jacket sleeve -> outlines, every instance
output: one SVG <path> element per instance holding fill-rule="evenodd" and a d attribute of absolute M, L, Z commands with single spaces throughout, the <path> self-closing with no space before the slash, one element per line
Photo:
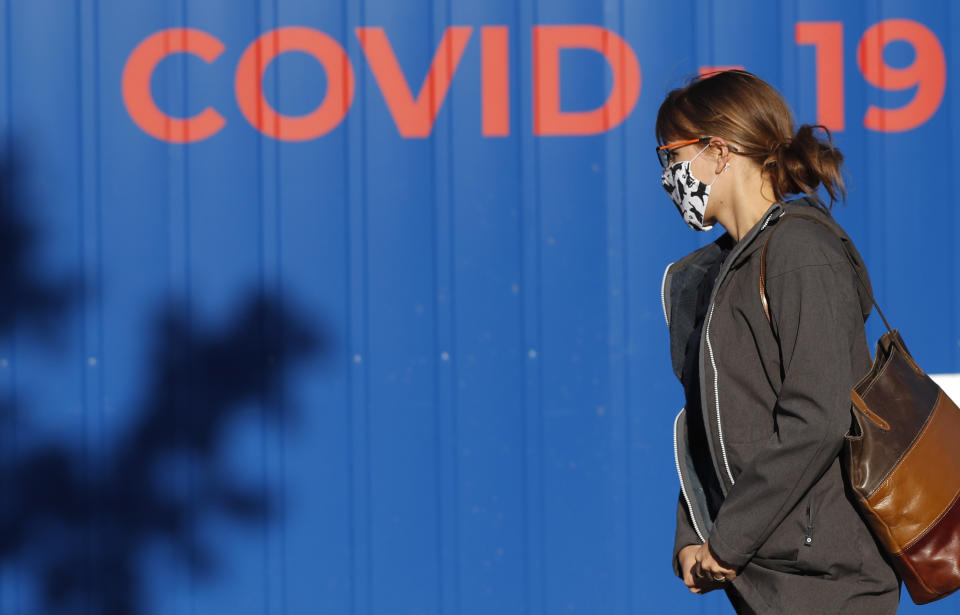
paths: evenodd
<path fill-rule="evenodd" d="M 709 541 L 714 555 L 723 562 L 739 568 L 747 563 L 776 528 L 838 456 L 850 424 L 850 390 L 854 382 L 852 362 L 855 327 L 863 325 L 850 264 L 841 256 L 819 252 L 819 258 L 794 260 L 794 268 L 767 277 L 767 290 L 774 327 L 779 339 L 783 380 L 774 409 L 776 429 L 757 454 L 741 471 L 719 511 Z M 788 243 L 781 248 L 809 251 L 811 247 Z"/>
<path fill-rule="evenodd" d="M 681 549 L 690 545 L 699 545 L 701 542 L 692 525 L 689 513 L 681 491 L 678 497 L 675 538 L 673 552 L 673 568 L 675 575 L 679 578 L 683 578 L 678 559 L 678 555 Z"/>

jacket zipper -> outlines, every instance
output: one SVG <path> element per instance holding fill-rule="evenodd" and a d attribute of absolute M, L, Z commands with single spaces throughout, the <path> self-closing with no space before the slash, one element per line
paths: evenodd
<path fill-rule="evenodd" d="M 782 211 L 779 216 L 774 217 L 772 213 L 764 222 L 760 229 L 760 231 L 764 230 L 769 224 L 772 221 L 776 219 L 777 221 L 783 215 Z"/>
<path fill-rule="evenodd" d="M 721 452 L 723 464 L 732 486 L 735 482 L 729 464 L 723 435 L 720 409 L 718 385 L 718 373 L 709 332 L 715 305 L 715 303 L 711 305 L 707 321 L 705 334 L 709 356 L 713 373 L 714 396 L 716 408 L 716 413 L 718 432 L 718 437 L 721 447 Z"/>
<path fill-rule="evenodd" d="M 720 443 L 723 465 L 731 484 L 736 484 L 730 468 L 723 435 L 719 398 L 718 381 L 718 373 L 711 341 L 710 338 L 710 327 L 715 306 L 715 296 L 714 300 L 711 304 L 705 328 L 705 335 L 709 357 L 713 371 L 714 398 L 715 402 L 718 433 L 718 438 Z M 774 215 L 770 214 L 760 228 L 761 232 L 774 219 Z M 717 286 L 722 281 L 718 279 L 716 282 Z"/>
<path fill-rule="evenodd" d="M 677 425 L 680 416 L 684 410 L 683 408 L 677 415 L 674 422 L 674 451 L 675 463 L 680 483 L 682 495 L 686 503 L 689 516 L 695 531 L 701 542 L 701 543 L 706 541 L 697 523 L 696 519 L 690 499 L 687 493 L 682 474 L 679 459 L 679 452 L 677 432 Z"/>
<path fill-rule="evenodd" d="M 804 542 L 804 546 L 812 546 L 814 526 L 812 512 L 813 498 L 812 496 L 808 499 L 807 506 L 807 521 Z"/>
<path fill-rule="evenodd" d="M 669 317 L 667 311 L 665 293 L 665 284 L 670 266 L 674 263 L 672 262 L 667 265 L 664 271 L 662 278 L 661 287 L 661 299 L 663 311 L 667 326 L 669 326 Z"/>

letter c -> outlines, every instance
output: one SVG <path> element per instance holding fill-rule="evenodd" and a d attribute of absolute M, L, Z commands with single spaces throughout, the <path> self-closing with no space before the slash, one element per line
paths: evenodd
<path fill-rule="evenodd" d="M 175 143 L 188 143 L 203 140 L 215 134 L 226 124 L 226 120 L 210 106 L 197 115 L 186 119 L 173 118 L 157 107 L 150 90 L 151 77 L 156 67 L 164 58 L 176 53 L 188 53 L 198 56 L 208 63 L 213 62 L 226 48 L 219 39 L 203 31 L 190 28 L 172 28 L 157 32 L 144 40 L 133 50 L 125 65 L 122 78 L 122 89 L 124 104 L 133 121 L 146 133 L 160 140 Z"/>

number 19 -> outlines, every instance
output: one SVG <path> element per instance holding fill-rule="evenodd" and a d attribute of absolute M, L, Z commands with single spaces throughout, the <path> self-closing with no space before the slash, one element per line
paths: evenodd
<path fill-rule="evenodd" d="M 869 105 L 862 123 L 869 129 L 881 132 L 902 132 L 918 127 L 934 115 L 942 100 L 946 85 L 946 64 L 943 49 L 935 34 L 925 26 L 915 21 L 904 19 L 889 19 L 877 23 L 866 30 L 859 42 L 857 50 L 857 61 L 860 72 L 868 83 L 880 89 L 891 91 L 899 91 L 917 87 L 913 98 L 904 106 L 892 109 Z M 843 31 L 842 22 L 798 22 L 795 27 L 795 40 L 798 45 L 814 45 L 816 58 L 817 122 L 833 130 L 844 130 Z M 904 68 L 891 67 L 883 58 L 883 51 L 888 44 L 895 41 L 905 41 L 914 48 L 914 61 Z"/>

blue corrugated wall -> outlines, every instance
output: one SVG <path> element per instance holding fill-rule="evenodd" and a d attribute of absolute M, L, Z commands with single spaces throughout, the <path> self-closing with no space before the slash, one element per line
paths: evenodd
<path fill-rule="evenodd" d="M 960 6 L 953 2 L 837 1 L 413 0 L 0 0 L 0 281 L 0 611 L 4 614 L 601 614 L 729 612 L 722 595 L 691 597 L 669 568 L 677 494 L 670 429 L 683 395 L 671 372 L 658 286 L 666 264 L 716 236 L 687 231 L 660 186 L 652 123 L 663 94 L 706 66 L 745 66 L 782 90 L 803 122 L 827 122 L 848 159 L 849 199 L 835 214 L 856 240 L 871 269 L 878 299 L 923 366 L 932 373 L 960 373 L 960 258 L 956 188 Z M 960 598 L 951 598 L 923 612 L 956 613 Z"/>

